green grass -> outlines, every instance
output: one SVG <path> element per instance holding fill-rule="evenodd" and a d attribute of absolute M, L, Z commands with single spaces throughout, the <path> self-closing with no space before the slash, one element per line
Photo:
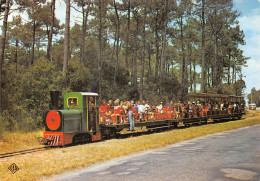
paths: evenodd
<path fill-rule="evenodd" d="M 0 180 L 33 180 L 54 175 L 55 174 L 59 174 L 66 171 L 73 170 L 86 167 L 92 164 L 102 162 L 117 157 L 155 148 L 161 147 L 198 137 L 214 133 L 260 124 L 260 115 L 254 115 L 254 117 L 250 117 L 246 119 L 237 121 L 214 124 L 211 124 L 183 129 L 179 129 L 158 133 L 123 139 L 115 139 L 94 143 L 65 148 L 61 148 L 35 153 L 3 159 L 1 160 L 0 171 Z M 20 169 L 17 173 L 13 174 L 6 168 L 12 163 L 16 163 Z"/>

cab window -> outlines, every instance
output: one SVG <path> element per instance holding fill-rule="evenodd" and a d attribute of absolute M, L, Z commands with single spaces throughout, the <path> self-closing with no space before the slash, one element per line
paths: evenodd
<path fill-rule="evenodd" d="M 68 107 L 77 107 L 78 105 L 78 99 L 76 98 L 68 98 Z"/>

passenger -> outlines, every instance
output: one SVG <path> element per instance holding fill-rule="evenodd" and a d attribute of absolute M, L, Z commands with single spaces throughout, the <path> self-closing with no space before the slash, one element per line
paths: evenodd
<path fill-rule="evenodd" d="M 154 119 L 155 118 L 156 106 L 151 106 L 150 111 L 150 119 Z"/>
<path fill-rule="evenodd" d="M 225 115 L 226 114 L 228 113 L 228 109 L 229 105 L 227 100 L 224 104 Z"/>
<path fill-rule="evenodd" d="M 182 110 L 180 101 L 179 101 L 176 108 L 176 117 L 177 119 L 181 117 L 181 114 Z"/>
<path fill-rule="evenodd" d="M 112 110 L 114 109 L 113 102 L 112 100 L 109 100 L 108 104 L 107 109 Z"/>
<path fill-rule="evenodd" d="M 158 104 L 156 108 L 158 109 L 158 113 L 161 114 L 163 113 L 163 102 L 162 102 L 158 103 Z"/>
<path fill-rule="evenodd" d="M 88 114 L 89 118 L 89 128 L 91 132 L 94 131 L 95 131 L 96 126 L 95 122 L 96 124 L 95 118 L 95 114 L 96 116 L 95 111 L 95 106 L 93 102 L 94 98 L 93 100 L 93 97 L 89 97 L 88 109 L 89 115 Z"/>
<path fill-rule="evenodd" d="M 182 114 L 183 112 L 182 116 L 183 118 L 187 118 L 188 116 L 188 114 L 189 110 L 188 112 L 189 106 L 189 104 L 188 104 L 184 101 L 182 105 Z"/>
<path fill-rule="evenodd" d="M 241 104 L 240 106 L 239 102 L 236 103 L 237 107 L 237 113 L 240 113 L 241 111 Z"/>
<path fill-rule="evenodd" d="M 205 109 L 206 115 L 209 115 L 211 113 L 208 113 L 210 109 L 210 104 L 208 103 L 205 104 Z"/>
<path fill-rule="evenodd" d="M 214 102 L 213 106 L 214 104 L 213 109 L 214 114 L 215 116 L 218 112 L 219 107 L 218 106 L 217 102 Z"/>
<path fill-rule="evenodd" d="M 237 111 L 237 105 L 235 101 L 233 105 L 234 113 L 238 112 Z"/>
<path fill-rule="evenodd" d="M 223 111 L 224 109 L 224 102 L 222 100 L 220 103 L 220 110 Z"/>
<path fill-rule="evenodd" d="M 146 114 L 145 118 L 146 116 L 146 121 L 148 121 L 151 115 L 150 108 L 152 107 L 149 105 L 149 101 L 146 101 L 144 107 L 145 105 L 145 116 Z"/>
<path fill-rule="evenodd" d="M 136 101 L 134 105 L 134 106 L 138 113 L 138 101 Z"/>
<path fill-rule="evenodd" d="M 136 109 L 133 105 L 134 105 L 134 101 L 131 101 L 132 108 L 133 114 L 135 118 L 138 116 L 138 113 Z"/>
<path fill-rule="evenodd" d="M 138 100 L 137 103 L 138 109 L 139 107 L 141 104 L 141 100 Z M 138 110 L 138 111 L 139 111 L 140 110 Z"/>
<path fill-rule="evenodd" d="M 206 116 L 206 109 L 205 111 L 206 107 L 205 102 L 202 101 L 201 104 L 201 110 L 200 115 L 201 117 Z"/>
<path fill-rule="evenodd" d="M 106 123 L 110 123 L 113 119 L 112 118 L 114 115 L 114 110 L 113 101 L 111 100 L 110 99 L 107 106 L 106 119 Z"/>
<path fill-rule="evenodd" d="M 116 100 L 114 102 L 114 110 L 116 110 L 119 106 L 119 102 L 120 101 Z"/>
<path fill-rule="evenodd" d="M 185 117 L 187 118 L 191 118 L 193 115 L 193 107 L 191 102 L 189 100 L 188 105 L 186 108 L 187 113 Z"/>
<path fill-rule="evenodd" d="M 175 106 L 173 101 L 170 101 L 171 111 L 174 112 L 174 110 Z"/>
<path fill-rule="evenodd" d="M 102 103 L 99 108 L 100 121 L 101 123 L 105 123 L 106 118 L 104 117 L 106 117 L 107 109 L 108 105 L 106 105 L 106 100 L 104 99 L 103 98 Z"/>
<path fill-rule="evenodd" d="M 170 102 L 168 102 L 163 106 L 166 107 L 170 107 L 170 105 L 171 107 Z"/>
<path fill-rule="evenodd" d="M 234 103 L 232 101 L 230 105 L 231 114 L 235 113 L 234 112 Z"/>
<path fill-rule="evenodd" d="M 140 121 L 144 121 L 145 119 L 145 101 L 143 101 L 139 106 L 138 108 L 140 116 Z"/>
<path fill-rule="evenodd" d="M 165 114 L 165 118 L 169 118 L 167 119 L 171 118 L 171 106 L 170 101 L 167 101 L 165 105 L 164 104 L 164 109 L 163 109 Z"/>
<path fill-rule="evenodd" d="M 135 107 L 132 105 L 134 105 L 134 101 L 131 101 L 131 103 L 128 103 L 128 117 L 130 125 L 129 131 L 134 131 L 134 115 L 138 114 L 137 113 Z"/>
<path fill-rule="evenodd" d="M 196 104 L 193 100 L 191 108 L 192 110 L 192 114 L 191 114 L 193 118 L 196 114 L 195 110 L 196 112 L 195 108 L 195 104 Z"/>
<path fill-rule="evenodd" d="M 104 99 L 101 101 L 102 103 L 99 108 L 99 114 L 102 113 L 100 114 L 104 114 L 107 110 L 108 105 L 106 104 L 106 100 Z"/>
<path fill-rule="evenodd" d="M 200 117 L 200 109 L 199 102 L 198 100 L 196 104 L 195 102 L 195 108 L 194 106 L 195 110 L 195 113 L 194 113 L 196 117 Z"/>
<path fill-rule="evenodd" d="M 119 107 L 116 108 L 118 109 L 115 109 L 115 113 L 117 122 L 117 124 L 122 123 L 123 123 L 123 119 L 122 118 L 124 114 L 123 103 L 122 104 L 121 102 Z"/>
<path fill-rule="evenodd" d="M 126 114 L 127 116 L 128 108 L 129 101 L 127 100 L 123 102 L 123 108 L 125 112 L 125 116 Z"/>
<path fill-rule="evenodd" d="M 146 101 L 145 106 L 145 108 L 147 112 L 147 114 L 150 108 L 149 101 Z"/>

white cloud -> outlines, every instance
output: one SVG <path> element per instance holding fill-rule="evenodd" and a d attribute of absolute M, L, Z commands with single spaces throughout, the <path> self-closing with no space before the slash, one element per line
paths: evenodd
<path fill-rule="evenodd" d="M 257 32 L 260 32 L 260 14 L 259 15 L 247 16 L 243 16 L 239 18 L 238 17 L 240 27 L 245 31 L 250 30 Z M 260 10 L 258 11 L 260 12 Z"/>
<path fill-rule="evenodd" d="M 243 68 L 243 73 L 246 77 L 245 79 L 247 87 L 245 91 L 246 93 L 250 93 L 251 90 L 254 86 L 256 89 L 260 89 L 260 83 L 259 79 L 260 75 L 260 22 L 260 9 L 258 8 L 253 8 L 250 14 L 245 14 L 245 15 L 238 18 L 240 27 L 244 32 L 245 33 L 245 37 L 246 45 L 239 47 L 244 51 L 244 55 L 248 57 L 252 57 L 248 60 L 248 67 Z"/>
<path fill-rule="evenodd" d="M 247 87 L 245 91 L 246 93 L 250 93 L 251 90 L 254 86 L 256 89 L 260 89 L 260 83 L 259 79 L 260 75 L 259 76 L 260 70 L 260 61 L 258 60 L 250 59 L 252 60 L 248 61 L 248 67 L 244 68 L 243 70 L 245 77 L 246 85 Z"/>

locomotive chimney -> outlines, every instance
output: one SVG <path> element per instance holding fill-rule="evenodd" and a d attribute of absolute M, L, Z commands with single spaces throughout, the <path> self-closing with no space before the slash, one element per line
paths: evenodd
<path fill-rule="evenodd" d="M 59 107 L 59 99 L 60 91 L 50 91 L 51 101 L 51 109 L 58 109 Z"/>

